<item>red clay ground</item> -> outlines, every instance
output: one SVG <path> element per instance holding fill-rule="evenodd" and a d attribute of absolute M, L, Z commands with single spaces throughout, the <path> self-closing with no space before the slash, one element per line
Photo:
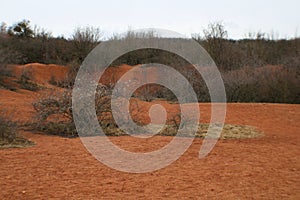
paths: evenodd
<path fill-rule="evenodd" d="M 33 147 L 18 149 L 0 149 L 0 199 L 152 199 L 183 199 L 187 198 L 194 199 L 300 199 L 300 148 L 299 144 L 300 140 L 300 105 L 270 104 L 228 104 L 226 123 L 255 126 L 266 134 L 262 138 L 242 140 L 219 140 L 212 152 L 202 160 L 198 159 L 198 154 L 203 139 L 196 139 L 186 153 L 178 160 L 166 168 L 151 173 L 141 174 L 133 174 L 116 171 L 102 164 L 89 154 L 82 144 L 79 138 L 69 139 L 23 132 L 22 134 L 37 144 Z M 22 122 L 28 121 L 34 114 L 31 104 L 41 93 L 30 92 L 22 89 L 18 93 L 5 90 L 0 90 L 1 107 L 15 113 L 15 117 Z M 156 137 L 144 140 L 123 136 L 121 137 L 111 137 L 110 139 L 124 149 L 136 152 L 145 152 L 159 148 L 167 144 L 173 138 L 169 137 Z M 202 121 L 208 121 L 210 114 L 210 104 L 200 104 Z M 170 108 L 177 105 L 168 105 Z"/>
<path fill-rule="evenodd" d="M 259 139 L 241 140 L 220 140 L 209 156 L 203 159 L 198 159 L 198 153 L 202 139 L 195 139 L 194 143 L 184 155 L 170 166 L 155 172 L 143 174 L 132 174 L 116 171 L 105 166 L 92 157 L 81 144 L 80 139 L 70 139 L 26 133 L 25 136 L 37 143 L 34 147 L 19 149 L 6 149 L 0 151 L 0 178 L 1 186 L 0 199 L 98 199 L 105 198 L 109 199 L 160 198 L 176 199 L 180 198 L 207 199 L 300 199 L 300 178 L 299 174 L 300 166 L 299 154 L 300 150 L 299 144 L 300 138 L 299 133 L 300 105 L 252 104 L 228 104 L 227 123 L 238 124 L 245 124 L 259 127 L 265 133 L 265 137 Z M 171 137 L 156 137 L 147 145 L 141 146 L 136 139 L 128 137 L 112 137 L 111 140 L 121 146 L 126 146 L 128 150 L 148 150 L 150 145 L 162 146 L 169 141 Z M 204 104 L 203 109 L 208 106 Z"/>

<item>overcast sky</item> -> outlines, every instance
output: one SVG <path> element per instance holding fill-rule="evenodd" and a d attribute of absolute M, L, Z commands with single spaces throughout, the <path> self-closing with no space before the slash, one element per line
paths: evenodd
<path fill-rule="evenodd" d="M 247 33 L 260 31 L 268 33 L 274 33 L 275 37 L 286 38 L 300 36 L 300 13 L 299 15 L 300 4 L 300 0 L 217 0 L 208 0 L 204 1 L 198 0 L 109 0 L 81 0 L 47 0 L 26 0 L 22 1 L 18 0 L 7 0 L 1 1 L 0 12 L 0 21 L 5 22 L 9 25 L 23 19 L 29 19 L 32 25 L 37 25 L 47 30 L 52 32 L 54 36 L 62 35 L 69 37 L 77 26 L 93 25 L 100 28 L 105 36 L 109 36 L 113 33 L 120 33 L 129 29 L 144 28 L 160 28 L 167 29 L 181 33 L 188 36 L 194 33 L 202 33 L 202 30 L 211 22 L 222 21 L 228 31 L 230 38 L 243 38 Z"/>

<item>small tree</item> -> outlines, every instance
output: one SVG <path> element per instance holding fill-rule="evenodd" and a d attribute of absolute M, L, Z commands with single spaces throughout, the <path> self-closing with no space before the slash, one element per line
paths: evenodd
<path fill-rule="evenodd" d="M 213 22 L 215 23 L 210 23 L 207 28 L 203 30 L 204 37 L 201 37 L 200 34 L 198 36 L 197 34 L 193 35 L 193 39 L 194 39 L 204 47 L 209 54 L 213 59 L 218 67 L 219 67 L 226 70 L 230 70 L 238 67 L 240 60 L 239 54 L 239 49 L 236 48 L 238 44 L 231 40 L 227 39 L 228 35 L 227 31 L 225 29 L 224 25 L 220 22 Z"/>
<path fill-rule="evenodd" d="M 81 63 L 88 54 L 100 41 L 101 33 L 99 28 L 96 28 L 89 26 L 85 27 L 80 27 L 76 28 L 73 35 L 72 36 L 72 40 L 74 45 L 75 55 L 77 60 Z"/>
<path fill-rule="evenodd" d="M 207 45 L 207 50 L 208 52 L 212 57 L 215 61 L 217 65 L 224 67 L 225 63 L 224 62 L 225 58 L 224 57 L 224 53 L 226 50 L 226 46 L 225 41 L 228 35 L 226 30 L 225 29 L 223 24 L 219 22 L 214 22 L 216 23 L 210 23 L 207 28 L 208 29 L 203 30 L 205 41 L 206 39 Z"/>
<path fill-rule="evenodd" d="M 67 79 L 61 84 L 63 87 L 72 88 L 73 85 L 78 71 L 81 64 L 85 58 L 93 48 L 95 48 L 98 43 L 99 45 L 100 41 L 101 33 L 99 28 L 96 28 L 89 26 L 85 27 L 80 27 L 76 28 L 71 39 L 73 52 L 72 59 L 74 59 L 67 64 L 70 68 L 69 72 L 67 76 Z"/>
<path fill-rule="evenodd" d="M 8 29 L 8 31 L 9 35 L 13 35 L 18 36 L 22 38 L 30 38 L 34 37 L 34 32 L 31 28 L 30 25 L 30 21 L 28 20 L 21 20 L 23 21 L 19 22 Z"/>

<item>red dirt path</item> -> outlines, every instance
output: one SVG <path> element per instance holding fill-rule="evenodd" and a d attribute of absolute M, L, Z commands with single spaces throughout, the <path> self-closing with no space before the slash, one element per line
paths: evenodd
<path fill-rule="evenodd" d="M 300 199 L 300 160 L 299 156 L 300 150 L 299 144 L 300 140 L 299 132 L 300 128 L 300 105 L 260 104 L 228 104 L 227 123 L 252 125 L 257 127 L 265 133 L 264 137 L 258 139 L 240 140 L 220 140 L 210 154 L 204 159 L 197 159 L 202 140 L 197 138 L 192 145 L 184 155 L 170 166 L 155 172 L 143 174 L 133 174 L 116 171 L 102 164 L 92 157 L 83 146 L 79 139 L 71 139 L 27 133 L 23 135 L 38 144 L 34 147 L 19 149 L 6 149 L 0 151 L 0 199 L 133 199 L 139 198 L 158 199 L 162 198 L 173 199 L 191 198 L 196 199 Z M 164 145 L 172 138 L 169 137 L 155 137 L 142 144 L 136 142 L 139 140 L 129 137 L 111 137 L 112 141 L 129 150 L 143 150 Z M 201 104 L 202 111 L 209 110 L 208 104 Z"/>

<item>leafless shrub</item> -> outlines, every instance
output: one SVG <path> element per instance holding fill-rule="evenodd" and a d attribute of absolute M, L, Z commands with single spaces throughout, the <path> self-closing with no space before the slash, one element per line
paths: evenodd
<path fill-rule="evenodd" d="M 12 116 L 3 110 L 0 110 L 0 148 L 13 147 L 20 147 L 33 145 L 33 142 L 27 140 L 17 133 L 17 123 L 12 121 Z"/>
<path fill-rule="evenodd" d="M 32 103 L 34 108 L 37 113 L 36 118 L 36 122 L 32 125 L 34 129 L 44 132 L 48 134 L 58 135 L 62 136 L 71 137 L 77 136 L 76 129 L 73 121 L 72 110 L 72 105 L 71 90 L 67 90 L 63 92 L 57 92 L 40 99 L 36 102 Z M 54 120 L 53 118 L 54 115 Z"/>
<path fill-rule="evenodd" d="M 245 67 L 238 70 L 231 71 L 223 73 L 223 77 L 225 85 L 227 97 L 228 102 L 251 102 L 294 103 L 300 102 L 299 96 L 300 92 L 300 88 L 299 87 L 300 83 L 299 78 L 300 76 L 296 68 L 291 68 L 276 66 L 266 66 L 257 68 L 249 67 Z"/>
<path fill-rule="evenodd" d="M 3 142 L 11 143 L 15 140 L 17 136 L 16 129 L 16 124 L 9 119 L 7 115 L 8 114 L 1 110 L 0 113 L 0 141 Z"/>
<path fill-rule="evenodd" d="M 37 112 L 36 121 L 32 126 L 36 130 L 44 132 L 48 134 L 58 135 L 66 137 L 74 137 L 78 136 L 75 125 L 73 120 L 72 101 L 72 89 L 67 89 L 62 92 L 56 92 L 40 99 L 36 102 L 33 103 L 33 106 L 36 112 Z M 102 128 L 107 129 L 118 128 L 114 121 L 111 112 L 111 97 L 110 99 L 111 92 L 110 88 L 100 84 L 97 88 L 95 97 L 96 113 L 99 119 Z"/>
<path fill-rule="evenodd" d="M 36 91 L 40 89 L 40 86 L 34 82 L 30 80 L 30 77 L 32 77 L 30 74 L 32 73 L 26 69 L 22 71 L 22 73 L 18 82 L 19 82 L 20 86 L 20 88 L 32 91 Z"/>

